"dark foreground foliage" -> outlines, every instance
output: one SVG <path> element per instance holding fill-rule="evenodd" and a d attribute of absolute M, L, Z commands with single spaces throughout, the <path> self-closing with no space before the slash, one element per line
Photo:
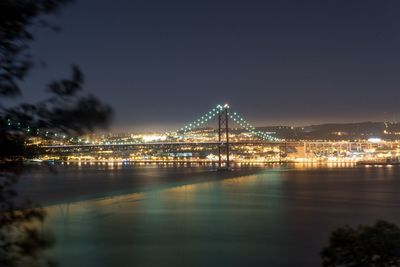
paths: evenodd
<path fill-rule="evenodd" d="M 1 205 L 0 220 L 0 266 L 30 266 L 34 267 L 39 266 L 54 266 L 55 264 L 52 260 L 44 256 L 44 251 L 52 245 L 54 241 L 50 233 L 46 233 L 40 230 L 39 225 L 45 218 L 46 213 L 43 209 L 32 203 L 17 196 L 16 192 L 12 188 L 17 183 L 19 173 L 27 170 L 20 162 L 16 161 L 1 165 L 0 188 L 0 201 Z"/>
<path fill-rule="evenodd" d="M 38 103 L 23 103 L 13 107 L 4 104 L 9 98 L 22 97 L 22 86 L 28 86 L 23 82 L 31 69 L 37 65 L 36 60 L 31 54 L 29 48 L 30 42 L 34 40 L 33 32 L 39 28 L 58 29 L 43 19 L 58 12 L 70 0 L 0 0 L 0 266 L 15 267 L 25 266 L 34 267 L 56 265 L 46 255 L 46 251 L 54 242 L 51 235 L 42 231 L 40 225 L 46 218 L 45 210 L 35 203 L 27 200 L 22 196 L 18 196 L 14 188 L 21 175 L 32 169 L 23 163 L 25 158 L 32 157 L 33 149 L 28 149 L 25 145 L 26 138 L 35 133 L 24 128 L 8 127 L 8 120 L 16 121 L 33 129 L 58 132 L 71 135 L 89 132 L 99 127 L 106 127 L 110 120 L 111 108 L 83 90 L 84 80 L 82 73 L 77 66 L 72 66 L 72 72 L 69 78 L 51 82 L 44 90 L 48 93 L 48 98 Z"/>
<path fill-rule="evenodd" d="M 394 224 L 383 221 L 377 221 L 374 225 L 370 226 L 366 225 L 361 225 L 356 228 L 348 226 L 341 227 L 337 229 L 331 234 L 329 246 L 322 250 L 321 255 L 323 262 L 323 266 L 328 267 L 341 266 L 345 267 L 349 266 L 360 267 L 391 267 L 400 266 L 400 228 Z"/>

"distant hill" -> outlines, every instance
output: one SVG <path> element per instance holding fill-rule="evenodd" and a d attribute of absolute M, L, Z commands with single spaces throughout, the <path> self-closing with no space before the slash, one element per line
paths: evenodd
<path fill-rule="evenodd" d="M 366 139 L 374 137 L 390 140 L 400 140 L 400 123 L 374 122 L 359 122 L 357 123 L 333 123 L 314 125 L 301 127 L 279 126 L 258 127 L 257 129 L 269 132 L 275 133 L 274 135 L 287 139 L 302 140 L 320 139 L 329 140 L 351 140 Z"/>

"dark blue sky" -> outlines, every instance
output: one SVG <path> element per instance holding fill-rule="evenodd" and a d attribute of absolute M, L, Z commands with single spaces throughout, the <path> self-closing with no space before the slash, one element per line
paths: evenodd
<path fill-rule="evenodd" d="M 400 119 L 400 74 L 400 1 L 394 0 L 335 0 L 301 1 L 297 0 L 243 1 L 189 1 L 81 0 L 67 8 L 54 20 L 63 28 L 63 32 L 40 31 L 33 47 L 36 58 L 46 60 L 48 67 L 44 70 L 35 70 L 28 82 L 30 86 L 25 95 L 30 99 L 43 97 L 39 92 L 50 79 L 66 76 L 70 64 L 78 63 L 86 75 L 87 89 L 112 105 L 115 111 L 114 128 L 123 129 L 173 128 L 193 119 L 218 103 L 227 102 L 250 121 L 259 124 L 304 124 L 321 122 Z"/>

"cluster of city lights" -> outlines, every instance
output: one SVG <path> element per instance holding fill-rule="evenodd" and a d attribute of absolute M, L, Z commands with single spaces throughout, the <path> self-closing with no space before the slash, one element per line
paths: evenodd
<path fill-rule="evenodd" d="M 183 135 L 192 130 L 203 125 L 212 119 L 216 116 L 222 111 L 224 107 L 221 105 L 217 105 L 217 106 L 196 120 L 188 124 L 177 131 L 179 133 L 183 134 Z"/>

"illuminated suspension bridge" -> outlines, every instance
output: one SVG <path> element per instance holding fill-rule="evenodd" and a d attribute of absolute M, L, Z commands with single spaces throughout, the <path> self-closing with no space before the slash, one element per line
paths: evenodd
<path fill-rule="evenodd" d="M 253 136 L 266 141 L 271 142 L 277 142 L 281 140 L 268 134 L 262 131 L 258 130 L 244 119 L 238 113 L 231 110 L 228 104 L 223 105 L 218 105 L 207 113 L 196 120 L 188 124 L 177 131 L 178 134 L 182 134 L 183 136 L 187 133 L 197 128 L 202 126 L 217 116 L 218 122 L 218 164 L 221 169 L 223 165 L 227 168 L 231 167 L 230 166 L 230 158 L 229 123 L 229 119 L 240 126 Z M 223 162 L 223 158 L 225 158 L 225 162 Z"/>
<path fill-rule="evenodd" d="M 221 169 L 229 168 L 232 161 L 239 162 L 245 162 L 248 158 L 250 162 L 254 162 L 251 157 L 257 152 L 264 156 L 265 162 L 286 162 L 292 160 L 287 157 L 287 153 L 295 153 L 300 159 L 338 157 L 346 157 L 350 154 L 364 154 L 368 151 L 386 149 L 384 145 L 370 143 L 366 141 L 349 142 L 343 141 L 338 142 L 320 141 L 287 141 L 273 136 L 269 133 L 257 129 L 246 120 L 238 113 L 225 104 L 216 106 L 201 116 L 175 131 L 166 133 L 161 141 L 126 141 L 114 143 L 107 141 L 93 143 L 84 137 L 70 136 L 63 133 L 56 133 L 49 130 L 36 128 L 10 119 L 3 120 L 1 126 L 25 134 L 26 136 L 39 137 L 43 140 L 48 140 L 40 145 L 38 150 L 40 155 L 68 160 L 76 155 L 97 155 L 97 159 L 108 153 L 121 155 L 125 158 L 130 158 L 134 154 L 141 154 L 145 162 L 147 156 L 156 154 L 171 155 L 172 161 L 178 158 L 179 163 L 183 156 L 187 158 L 182 161 L 201 162 L 216 162 Z M 210 130 L 210 137 L 197 139 L 196 133 L 204 134 L 205 126 L 216 122 L 217 128 Z M 197 157 L 193 155 L 187 156 L 187 151 L 195 151 Z M 160 161 L 169 161 L 169 159 L 160 159 Z M 154 162 L 153 158 L 147 161 Z M 272 151 L 273 156 L 268 156 Z M 132 161 L 141 161 L 136 159 Z"/>
<path fill-rule="evenodd" d="M 72 137 L 65 134 L 52 132 L 28 126 L 24 126 L 18 122 L 14 122 L 10 119 L 6 121 L 7 126 L 18 130 L 24 132 L 29 135 L 43 137 L 41 138 L 56 139 L 62 141 L 62 145 L 54 145 L 42 146 L 43 149 L 50 150 L 54 152 L 58 152 L 67 150 L 71 152 L 84 150 L 105 149 L 105 148 L 114 150 L 123 149 L 150 147 L 157 149 L 169 149 L 173 147 L 189 145 L 199 147 L 217 147 L 218 163 L 219 167 L 225 167 L 229 168 L 230 164 L 230 149 L 231 145 L 244 145 L 255 144 L 259 145 L 265 143 L 278 143 L 282 140 L 272 136 L 265 132 L 258 130 L 240 115 L 229 107 L 228 104 L 216 106 L 195 120 L 187 124 L 178 130 L 167 134 L 167 136 L 175 136 L 174 140 L 168 139 L 161 142 L 135 142 L 112 144 L 94 144 L 87 141 L 80 137 Z M 217 139 L 212 141 L 202 142 L 197 142 L 192 140 L 188 140 L 191 133 L 203 127 L 215 119 L 217 120 Z M 239 127 L 255 139 L 230 142 L 230 124 Z"/>

